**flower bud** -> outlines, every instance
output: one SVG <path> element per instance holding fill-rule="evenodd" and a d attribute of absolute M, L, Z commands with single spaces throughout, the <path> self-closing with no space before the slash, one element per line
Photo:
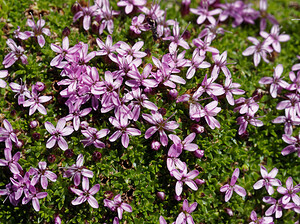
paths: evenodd
<path fill-rule="evenodd" d="M 81 7 L 79 3 L 77 2 L 76 2 L 72 5 L 71 10 L 71 11 L 74 15 L 75 14 L 80 11 L 81 11 Z"/>
<path fill-rule="evenodd" d="M 12 115 L 10 116 L 14 116 L 12 117 L 16 116 L 16 110 L 11 110 L 10 114 Z"/>
<path fill-rule="evenodd" d="M 32 138 L 36 141 L 38 141 L 40 138 L 40 134 L 36 132 L 32 134 Z"/>
<path fill-rule="evenodd" d="M 165 108 L 161 108 L 159 109 L 158 110 L 158 111 L 162 116 L 166 115 L 167 110 Z"/>
<path fill-rule="evenodd" d="M 146 56 L 149 57 L 151 56 L 151 52 L 149 48 L 146 48 L 144 52 L 148 55 Z"/>
<path fill-rule="evenodd" d="M 39 121 L 33 120 L 35 121 L 31 121 L 29 125 L 31 129 L 33 129 L 37 127 L 39 123 L 37 122 Z"/>
<path fill-rule="evenodd" d="M 112 191 L 106 191 L 104 194 L 104 196 L 108 199 L 112 199 L 113 197 L 114 196 Z"/>
<path fill-rule="evenodd" d="M 156 195 L 160 200 L 164 201 L 165 197 L 165 193 L 163 192 L 157 192 Z"/>
<path fill-rule="evenodd" d="M 182 0 L 180 11 L 181 11 L 181 15 L 184 16 L 189 14 L 190 10 L 190 8 L 191 0 Z"/>
<path fill-rule="evenodd" d="M 182 37 L 185 41 L 186 40 L 190 39 L 191 35 L 190 31 L 187 30 L 186 29 L 182 35 Z"/>
<path fill-rule="evenodd" d="M 161 145 L 160 142 L 159 142 L 155 140 L 153 140 L 151 144 L 151 148 L 156 151 L 159 150 Z"/>
<path fill-rule="evenodd" d="M 100 25 L 99 22 L 95 21 L 93 21 L 91 27 L 93 33 L 98 34 L 99 32 Z"/>
<path fill-rule="evenodd" d="M 37 82 L 35 85 L 35 88 L 36 90 L 41 92 L 42 91 L 45 89 L 45 84 L 41 82 Z"/>
<path fill-rule="evenodd" d="M 181 201 L 182 197 L 181 199 L 181 196 L 177 196 L 176 193 L 174 196 L 175 200 L 180 201 Z"/>
<path fill-rule="evenodd" d="M 225 210 L 225 211 L 229 216 L 233 216 L 234 215 L 232 209 L 228 208 L 223 209 Z"/>
<path fill-rule="evenodd" d="M 194 155 L 198 158 L 202 158 L 204 155 L 204 150 L 196 149 L 198 150 L 194 151 Z"/>
<path fill-rule="evenodd" d="M 198 124 L 193 124 L 190 128 L 191 131 L 197 134 L 199 134 L 203 133 L 205 129 L 204 128 L 204 127 Z"/>
<path fill-rule="evenodd" d="M 176 99 L 178 95 L 178 91 L 175 89 L 173 89 L 169 91 L 168 96 L 170 100 L 175 100 Z"/>
<path fill-rule="evenodd" d="M 66 26 L 62 32 L 62 36 L 66 37 L 69 36 L 71 31 L 69 31 L 71 30 L 67 27 Z"/>
<path fill-rule="evenodd" d="M 24 146 L 24 141 L 22 140 L 18 140 L 15 144 L 15 145 L 18 149 L 22 148 L 23 144 Z"/>
<path fill-rule="evenodd" d="M 65 157 L 70 158 L 74 156 L 74 153 L 72 149 L 67 149 L 64 153 Z"/>
<path fill-rule="evenodd" d="M 194 180 L 197 185 L 201 185 L 205 183 L 205 180 L 201 179 L 196 179 Z"/>
<path fill-rule="evenodd" d="M 49 163 L 54 163 L 56 159 L 55 155 L 51 154 L 53 155 L 49 155 L 47 158 Z"/>
<path fill-rule="evenodd" d="M 92 156 L 92 158 L 96 163 L 96 161 L 100 161 L 101 157 L 102 159 L 102 155 L 99 151 L 95 151 Z"/>

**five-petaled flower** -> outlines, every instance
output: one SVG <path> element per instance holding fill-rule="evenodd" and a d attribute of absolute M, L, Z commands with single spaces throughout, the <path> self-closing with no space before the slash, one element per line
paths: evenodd
<path fill-rule="evenodd" d="M 260 169 L 261 175 L 263 179 L 261 179 L 254 184 L 253 187 L 256 190 L 262 188 L 264 185 L 269 195 L 272 195 L 274 192 L 274 190 L 272 186 L 280 186 L 282 185 L 280 180 L 275 178 L 278 172 L 278 170 L 277 168 L 273 168 L 268 174 L 267 169 L 263 166 L 262 165 Z"/>
<path fill-rule="evenodd" d="M 45 127 L 50 134 L 52 135 L 48 140 L 46 144 L 46 147 L 49 148 L 53 148 L 56 142 L 57 142 L 59 147 L 63 150 L 66 151 L 64 150 L 68 149 L 68 144 L 64 138 L 63 137 L 63 136 L 67 136 L 73 133 L 74 130 L 72 126 L 69 126 L 65 127 L 66 123 L 66 120 L 64 119 L 60 119 L 57 123 L 56 129 L 53 125 L 53 124 L 47 121 L 46 123 L 45 121 Z"/>
<path fill-rule="evenodd" d="M 118 217 L 121 221 L 124 210 L 128 212 L 132 212 L 132 208 L 129 204 L 122 202 L 120 193 L 119 194 L 115 196 L 113 200 L 104 199 L 104 206 L 107 207 L 113 211 L 116 211 L 116 209 L 118 213 Z"/>

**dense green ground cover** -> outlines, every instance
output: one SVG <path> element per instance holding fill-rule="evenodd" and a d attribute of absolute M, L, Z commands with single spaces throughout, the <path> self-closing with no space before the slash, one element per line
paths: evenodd
<path fill-rule="evenodd" d="M 46 37 L 46 45 L 41 49 L 32 38 L 24 42 L 29 64 L 16 63 L 8 69 L 10 74 L 8 82 L 17 82 L 21 77 L 29 86 L 38 81 L 44 82 L 47 87 L 42 94 L 54 96 L 52 102 L 46 105 L 47 115 L 43 115 L 37 112 L 29 117 L 28 109 L 20 106 L 9 87 L 0 90 L 0 120 L 7 119 L 17 131 L 18 138 L 25 143 L 21 150 L 22 155 L 19 162 L 26 172 L 32 167 L 37 167 L 39 161 L 47 161 L 49 169 L 58 175 L 57 181 L 49 184 L 47 197 L 40 201 L 41 207 L 40 213 L 33 210 L 31 203 L 14 207 L 7 201 L 3 203 L 4 197 L 0 197 L 0 223 L 52 223 L 57 213 L 65 223 L 111 223 L 116 214 L 103 206 L 106 191 L 112 191 L 114 195 L 121 194 L 124 201 L 133 207 L 132 213 L 124 212 L 122 222 L 131 223 L 157 223 L 161 214 L 170 223 L 176 220 L 183 202 L 174 200 L 176 179 L 169 174 L 166 165 L 166 155 L 169 147 L 162 147 L 157 151 L 152 150 L 150 146 L 152 138 L 146 140 L 143 135 L 131 138 L 128 149 L 124 148 L 119 140 L 100 150 L 91 146 L 84 148 L 80 141 L 83 137 L 79 130 L 68 137 L 69 148 L 73 149 L 74 156 L 68 159 L 60 148 L 46 149 L 45 144 L 50 136 L 43 125 L 47 120 L 55 125 L 58 119 L 68 114 L 68 108 L 62 103 L 55 83 L 61 79 L 59 70 L 49 65 L 55 54 L 50 48 L 50 43 L 61 43 L 63 29 L 68 26 L 72 32 L 69 37 L 71 47 L 79 41 L 89 44 L 90 50 L 97 50 L 95 38 L 100 35 L 84 31 L 78 22 L 73 23 L 71 8 L 74 1 L 10 1 L 0 0 L 0 62 L 9 51 L 6 44 L 7 38 L 12 38 L 12 32 L 20 26 L 22 31 L 31 29 L 25 26 L 30 11 L 36 18 L 41 13 L 51 33 L 51 37 Z M 277 177 L 284 185 L 287 178 L 292 176 L 295 184 L 300 183 L 299 157 L 294 153 L 283 157 L 280 152 L 286 146 L 281 137 L 284 132 L 283 124 L 271 124 L 271 120 L 284 113 L 275 109 L 280 99 L 274 99 L 266 93 L 259 102 L 260 108 L 258 112 L 265 126 L 257 128 L 250 125 L 247 129 L 249 136 L 241 136 L 237 134 L 238 126 L 235 119 L 240 115 L 224 99 L 220 101 L 221 111 L 216 118 L 221 123 L 221 128 L 212 130 L 205 124 L 205 132 L 197 136 L 194 142 L 206 152 L 201 160 L 193 156 L 187 151 L 183 152 L 182 160 L 186 162 L 191 170 L 196 168 L 200 173 L 198 177 L 207 181 L 195 192 L 184 186 L 183 198 L 187 198 L 189 203 L 198 202 L 198 207 L 192 214 L 195 223 L 248 223 L 251 211 L 255 210 L 261 217 L 268 206 L 261 199 L 268 194 L 264 188 L 256 192 L 252 186 L 260 177 L 260 165 L 264 165 L 269 171 L 276 166 L 279 170 Z M 283 74 L 285 81 L 289 81 L 288 74 L 294 64 L 299 62 L 296 55 L 300 53 L 300 22 L 292 19 L 300 17 L 299 4 L 288 1 L 270 1 L 268 11 L 278 19 L 283 31 L 291 36 L 290 41 L 281 44 L 282 52 L 278 55 L 274 55 L 270 63 L 261 62 L 258 67 L 254 67 L 252 57 L 245 57 L 241 54 L 251 43 L 246 40 L 248 36 L 259 37 L 259 21 L 254 25 L 245 24 L 233 29 L 228 21 L 221 25 L 227 32 L 219 37 L 211 44 L 222 52 L 228 50 L 228 67 L 232 73 L 233 81 L 241 84 L 241 89 L 246 91 L 245 97 L 249 97 L 259 89 L 266 91 L 265 87 L 258 83 L 262 77 L 273 75 L 273 68 L 279 64 L 283 64 L 284 70 Z M 100 191 L 95 195 L 100 207 L 95 210 L 86 203 L 76 206 L 70 205 L 75 196 L 68 188 L 74 182 L 62 176 L 62 167 L 73 164 L 80 153 L 84 154 L 85 166 L 95 173 L 89 185 L 100 184 Z M 133 44 L 139 40 L 145 40 L 143 50 L 150 49 L 152 55 L 158 58 L 167 52 L 167 43 L 153 40 L 151 31 L 145 32 L 138 38 L 133 37 L 129 32 L 132 16 L 121 14 L 114 19 L 115 30 L 112 36 L 114 43 L 122 40 Z M 185 104 L 167 100 L 167 92 L 165 90 L 149 97 L 159 108 L 166 107 L 168 117 L 176 110 L 174 118 L 181 126 L 176 132 L 183 139 L 190 131 L 190 126 L 195 122 L 188 119 L 188 108 Z M 196 24 L 196 16 L 191 14 L 182 18 L 180 14 L 180 3 L 171 1 L 161 1 L 161 8 L 167 8 L 167 19 L 177 19 L 181 27 L 186 27 L 191 20 L 188 30 L 192 33 L 189 42 L 198 35 L 202 27 Z M 241 170 L 238 184 L 246 189 L 247 195 L 244 199 L 236 194 L 226 203 L 220 189 L 230 178 L 235 167 Z M 107 119 L 114 113 L 102 114 L 94 111 L 85 119 L 99 130 L 106 127 L 114 131 Z M 201 83 L 205 74 L 210 69 L 201 69 L 194 78 L 177 88 L 180 95 Z M 296 223 L 300 215 L 290 210 L 285 210 L 281 219 L 274 223 Z M 103 60 L 96 58 L 91 61 L 91 65 L 96 66 L 101 77 L 110 68 Z M 4 189 L 11 175 L 8 168 L 0 167 L 0 188 Z M 140 120 L 135 123 L 144 134 L 149 126 Z M 96 163 L 92 158 L 93 151 L 101 151 L 102 159 Z M 28 128 L 31 120 L 38 120 L 40 125 L 35 130 Z M 162 202 L 155 194 L 161 191 L 166 193 L 166 199 Z M 37 131 L 41 136 L 39 140 L 34 140 L 31 135 Z M 55 156 L 55 162 L 51 163 L 46 160 L 51 155 Z M 124 12 L 118 8 L 115 1 L 111 1 L 112 8 Z M 234 212 L 232 217 L 225 212 L 228 207 Z M 187 50 L 186 57 L 191 58 L 192 50 Z M 254 8 L 258 9 L 258 1 L 253 1 Z M 145 63 L 152 62 L 151 57 L 146 57 Z M 183 69 L 180 76 L 184 77 L 187 69 Z M 106 40 L 106 30 L 101 39 Z M 196 7 L 197 3 L 193 1 L 191 7 Z M 298 133 L 299 129 L 294 129 L 294 134 Z M 0 158 L 4 157 L 1 149 Z M 267 31 L 272 27 L 268 24 Z"/>

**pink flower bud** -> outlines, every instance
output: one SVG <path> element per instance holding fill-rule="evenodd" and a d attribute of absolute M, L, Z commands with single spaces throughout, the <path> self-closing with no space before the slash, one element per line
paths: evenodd
<path fill-rule="evenodd" d="M 65 36 L 69 36 L 70 34 L 70 29 L 67 27 L 66 26 L 62 32 L 62 35 Z"/>
<path fill-rule="evenodd" d="M 180 201 L 182 199 L 181 196 L 177 196 L 176 193 L 174 196 L 175 200 Z"/>
<path fill-rule="evenodd" d="M 190 128 L 192 132 L 197 133 L 195 134 L 200 134 L 204 132 L 205 128 L 204 130 L 204 127 L 198 124 L 193 124 Z"/>
<path fill-rule="evenodd" d="M 228 208 L 223 209 L 225 210 L 225 211 L 229 216 L 233 216 L 234 215 L 232 209 Z"/>
<path fill-rule="evenodd" d="M 151 144 L 151 148 L 156 151 L 159 150 L 161 145 L 160 142 L 159 142 L 155 140 L 153 140 Z"/>
<path fill-rule="evenodd" d="M 176 99 L 178 95 L 178 91 L 175 89 L 173 89 L 169 91 L 169 97 L 171 100 L 175 100 Z"/>
<path fill-rule="evenodd" d="M 202 158 L 204 155 L 204 150 L 196 149 L 198 150 L 194 151 L 194 155 L 198 158 Z"/>
<path fill-rule="evenodd" d="M 195 179 L 194 181 L 197 185 L 201 185 L 205 183 L 205 180 L 201 179 Z"/>
<path fill-rule="evenodd" d="M 35 85 L 35 89 L 38 91 L 43 91 L 45 88 L 45 84 L 41 82 L 37 82 Z"/>
<path fill-rule="evenodd" d="M 39 121 L 33 120 L 35 121 L 31 121 L 29 126 L 30 126 L 31 129 L 33 129 L 37 127 L 39 123 L 37 122 Z"/>
<path fill-rule="evenodd" d="M 157 192 L 156 195 L 160 200 L 164 201 L 165 197 L 165 193 L 163 192 Z"/>

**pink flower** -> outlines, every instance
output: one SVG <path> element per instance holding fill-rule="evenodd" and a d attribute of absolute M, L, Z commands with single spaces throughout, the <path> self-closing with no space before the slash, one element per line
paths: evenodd
<path fill-rule="evenodd" d="M 73 18 L 73 22 L 74 22 L 80 18 L 83 17 L 83 27 L 85 31 L 89 30 L 91 23 L 91 18 L 97 15 L 97 11 L 96 11 L 98 7 L 97 5 L 92 5 L 94 6 L 86 7 L 81 7 L 82 10 L 78 11 L 74 16 Z"/>
<path fill-rule="evenodd" d="M 133 10 L 134 6 L 142 7 L 143 6 L 147 3 L 147 0 L 121 0 L 116 4 L 120 7 L 125 7 L 125 12 L 126 14 L 130 14 Z"/>
<path fill-rule="evenodd" d="M 245 189 L 238 185 L 236 185 L 236 182 L 239 176 L 239 172 L 240 172 L 238 168 L 236 168 L 233 173 L 232 176 L 230 183 L 231 184 L 226 184 L 220 188 L 221 193 L 222 192 L 225 192 L 225 202 L 228 202 L 232 196 L 234 190 L 238 195 L 239 195 L 243 197 L 247 196 L 246 195 L 246 193 Z"/>
<path fill-rule="evenodd" d="M 195 170 L 193 170 L 189 172 L 187 172 L 187 165 L 184 163 L 183 169 L 179 171 L 176 169 L 174 169 L 170 172 L 172 176 L 174 176 L 177 180 L 175 188 L 176 195 L 179 196 L 180 196 L 183 190 L 183 183 L 187 184 L 192 190 L 196 191 L 198 190 L 198 186 L 197 185 L 193 179 L 197 177 L 199 175 L 199 171 Z"/>
<path fill-rule="evenodd" d="M 47 121 L 46 123 L 45 121 L 45 127 L 50 134 L 52 135 L 48 140 L 46 144 L 46 147 L 49 148 L 53 148 L 57 141 L 59 147 L 64 151 L 67 149 L 68 149 L 68 144 L 64 138 L 63 137 L 63 136 L 67 136 L 73 133 L 74 130 L 72 126 L 69 126 L 65 127 L 66 123 L 66 120 L 64 119 L 60 119 L 57 123 L 56 129 L 53 125 L 53 124 Z"/>
<path fill-rule="evenodd" d="M 31 32 L 31 36 L 33 37 L 34 35 L 37 39 L 38 43 L 39 44 L 41 48 L 45 45 L 45 39 L 43 35 L 42 34 L 49 36 L 51 35 L 50 30 L 47 28 L 43 28 L 43 27 L 45 24 L 45 19 L 44 21 L 41 17 L 36 24 L 32 15 L 32 20 L 30 19 L 27 20 L 27 25 L 32 28 L 33 32 Z"/>
<path fill-rule="evenodd" d="M 83 143 L 84 147 L 86 147 L 93 144 L 96 148 L 104 148 L 105 146 L 105 145 L 100 139 L 106 136 L 110 131 L 107 129 L 102 129 L 99 131 L 95 128 L 89 127 L 85 130 L 81 130 L 81 133 L 87 138 L 83 140 L 80 141 Z"/>
<path fill-rule="evenodd" d="M 173 36 L 164 37 L 163 40 L 167 40 L 171 41 L 169 48 L 173 50 L 173 52 L 176 51 L 178 45 L 183 47 L 184 49 L 188 49 L 190 48 L 188 44 L 182 37 L 182 35 L 180 35 L 180 29 L 178 21 L 177 23 L 176 21 L 173 27 Z"/>
<path fill-rule="evenodd" d="M 95 185 L 91 188 L 89 188 L 89 180 L 86 178 L 84 178 L 82 182 L 82 189 L 84 190 L 80 190 L 76 188 L 71 188 L 71 191 L 80 197 L 75 198 L 77 199 L 72 200 L 72 205 L 78 205 L 83 203 L 87 200 L 90 205 L 90 206 L 94 208 L 98 208 L 99 206 L 97 201 L 93 195 L 94 195 L 98 192 L 100 188 L 100 184 L 97 184 Z"/>
<path fill-rule="evenodd" d="M 36 210 L 34 211 L 39 211 L 40 209 L 39 199 L 42 199 L 48 196 L 47 192 L 37 192 L 35 187 L 31 185 L 29 187 L 29 191 L 26 191 L 25 196 L 22 201 L 22 204 L 27 204 L 31 199 L 33 207 Z"/>
<path fill-rule="evenodd" d="M 253 210 L 251 213 L 250 218 L 252 222 L 248 223 L 251 224 L 272 224 L 273 222 L 273 217 L 263 217 L 259 218 L 257 217 L 257 213 Z"/>
<path fill-rule="evenodd" d="M 32 185 L 34 185 L 40 180 L 41 185 L 43 189 L 47 189 L 48 183 L 48 179 L 53 182 L 55 182 L 57 178 L 57 175 L 54 173 L 46 169 L 47 163 L 45 162 L 40 162 L 38 163 L 39 169 L 35 168 L 31 168 L 29 172 L 31 176 L 32 174 L 33 176 L 31 181 Z"/>
<path fill-rule="evenodd" d="M 269 63 L 269 61 L 267 58 L 267 53 L 271 53 L 273 50 L 269 45 L 271 44 L 270 40 L 266 40 L 261 43 L 256 38 L 252 37 L 248 37 L 248 40 L 252 42 L 255 45 L 249 47 L 244 51 L 242 52 L 243 56 L 248 56 L 254 54 L 254 66 L 257 67 L 261 60 L 261 57 L 267 63 Z"/>
<path fill-rule="evenodd" d="M 70 178 L 68 177 L 74 178 L 74 182 L 75 186 L 77 186 L 79 185 L 81 180 L 81 176 L 83 176 L 83 180 L 88 178 L 92 178 L 93 176 L 93 172 L 87 169 L 83 166 L 84 160 L 84 158 L 82 154 L 79 154 L 77 158 L 76 163 L 71 166 L 66 168 L 67 170 L 64 172 L 63 177 L 65 177 Z"/>
<path fill-rule="evenodd" d="M 39 96 L 39 95 L 36 89 L 35 90 L 34 86 L 31 92 L 31 97 L 23 103 L 23 106 L 26 107 L 30 107 L 29 110 L 29 116 L 30 116 L 37 110 L 42 114 L 46 115 L 47 113 L 46 108 L 40 103 L 44 103 L 50 101 L 52 98 L 52 96 Z"/>
<path fill-rule="evenodd" d="M 266 31 L 261 31 L 260 34 L 263 38 L 268 39 L 270 39 L 270 41 L 274 50 L 279 53 L 281 51 L 281 47 L 280 42 L 286 42 L 290 40 L 290 36 L 286 34 L 279 34 L 280 30 L 279 25 L 274 25 L 271 29 L 271 31 L 269 35 Z"/>
<path fill-rule="evenodd" d="M 182 211 L 178 216 L 176 220 L 176 224 L 186 224 L 186 223 L 190 224 L 194 224 L 194 222 L 192 216 L 190 214 L 195 210 L 197 206 L 197 202 L 195 202 L 190 206 L 189 207 L 188 202 L 186 198 L 183 203 Z"/>
<path fill-rule="evenodd" d="M 274 70 L 273 78 L 269 77 L 264 77 L 258 82 L 261 84 L 271 84 L 270 87 L 270 93 L 273 98 L 275 98 L 277 97 L 277 93 L 281 91 L 283 89 L 281 88 L 287 89 L 289 86 L 289 84 L 281 79 L 280 77 L 283 71 L 283 67 L 282 64 L 278 64 Z"/>
<path fill-rule="evenodd" d="M 0 127 L 0 142 L 5 142 L 5 147 L 9 149 L 12 149 L 12 142 L 13 142 L 17 143 L 18 141 L 16 134 L 15 134 L 13 129 L 12 126 L 8 120 L 4 119 L 3 122 L 4 128 Z"/>
<path fill-rule="evenodd" d="M 28 64 L 27 57 L 24 53 L 24 51 L 23 47 L 19 46 L 17 46 L 15 42 L 11 39 L 8 39 L 6 42 L 8 46 L 11 50 L 11 52 L 7 54 L 4 58 L 3 62 L 1 63 L 3 64 L 5 68 L 7 68 L 14 64 L 16 61 L 20 59 L 21 60 L 23 64 Z"/>
<path fill-rule="evenodd" d="M 1 79 L 4 78 L 8 76 L 8 71 L 6 70 L 0 70 L 0 88 L 5 88 L 7 84 L 4 80 Z"/>
<path fill-rule="evenodd" d="M 165 132 L 164 130 L 171 131 L 179 127 L 179 124 L 174 121 L 168 121 L 172 116 L 170 117 L 166 120 L 164 120 L 162 116 L 159 112 L 155 111 L 151 111 L 152 115 L 146 114 L 142 114 L 142 117 L 148 122 L 155 126 L 153 126 L 146 130 L 145 137 L 146 139 L 150 138 L 156 131 L 158 131 L 160 135 L 160 142 L 161 142 L 163 146 L 167 146 L 168 142 L 168 137 Z"/>
<path fill-rule="evenodd" d="M 294 187 L 293 186 L 293 181 L 292 177 L 289 177 L 286 181 L 286 188 L 285 188 L 281 186 L 278 187 L 277 190 L 280 194 L 285 195 L 280 199 L 282 200 L 282 204 L 286 205 L 286 204 L 290 202 L 291 198 L 295 204 L 299 206 L 300 204 L 300 198 L 297 194 L 299 191 L 300 193 L 300 184 L 299 184 Z"/>
<path fill-rule="evenodd" d="M 120 194 L 119 194 L 115 196 L 113 200 L 104 199 L 104 206 L 107 207 L 113 211 L 116 211 L 117 209 L 119 219 L 121 220 L 122 219 L 122 215 L 124 211 L 124 210 L 128 212 L 132 212 L 132 208 L 129 204 L 122 202 Z"/>
<path fill-rule="evenodd" d="M 264 166 L 261 166 L 260 169 L 261 175 L 263 179 L 261 179 L 254 184 L 253 187 L 256 190 L 262 188 L 264 185 L 269 195 L 272 195 L 274 192 L 274 190 L 272 186 L 281 186 L 281 183 L 279 179 L 275 179 L 276 174 L 277 176 L 278 170 L 277 168 L 273 168 L 269 174 Z"/>
<path fill-rule="evenodd" d="M 20 158 L 21 153 L 19 152 L 15 153 L 15 154 L 12 158 L 11 149 L 7 148 L 4 149 L 4 150 L 5 161 L 4 159 L 0 159 L 0 166 L 8 166 L 10 170 L 13 174 L 18 174 L 23 170 L 18 161 Z"/>

